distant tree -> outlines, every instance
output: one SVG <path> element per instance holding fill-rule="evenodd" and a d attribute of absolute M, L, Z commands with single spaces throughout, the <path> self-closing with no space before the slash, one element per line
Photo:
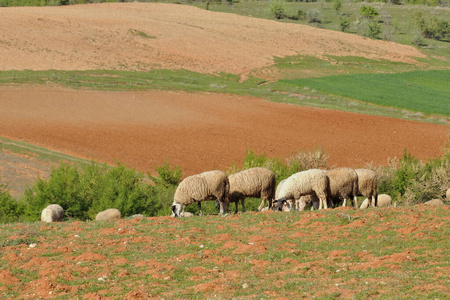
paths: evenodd
<path fill-rule="evenodd" d="M 448 38 L 450 34 L 450 26 L 449 22 L 443 20 L 439 20 L 433 17 L 428 21 L 425 19 L 422 12 L 418 12 L 413 15 L 413 18 L 421 33 L 423 37 L 438 40 L 440 40 Z"/>
<path fill-rule="evenodd" d="M 340 21 L 340 28 L 342 32 L 346 32 L 350 26 L 350 23 L 348 19 L 346 18 L 341 18 Z"/>
<path fill-rule="evenodd" d="M 333 2 L 333 6 L 336 11 L 337 14 L 339 14 L 342 9 L 343 3 L 343 1 L 341 0 L 334 0 Z"/>
<path fill-rule="evenodd" d="M 373 7 L 372 6 L 368 6 L 362 5 L 360 9 L 360 14 L 365 18 L 372 19 L 379 15 L 378 11 Z"/>
<path fill-rule="evenodd" d="M 282 0 L 274 0 L 270 2 L 270 9 L 276 19 L 282 19 L 287 17 L 286 8 L 285 2 Z"/>

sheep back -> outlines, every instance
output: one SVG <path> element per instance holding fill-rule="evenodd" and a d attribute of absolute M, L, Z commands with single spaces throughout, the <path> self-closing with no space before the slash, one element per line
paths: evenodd
<path fill-rule="evenodd" d="M 425 205 L 434 206 L 441 206 L 445 205 L 443 201 L 440 199 L 433 199 L 431 200 L 430 200 L 424 203 Z"/>
<path fill-rule="evenodd" d="M 41 221 L 49 223 L 51 222 L 55 222 L 62 221 L 64 215 L 64 211 L 62 207 L 60 205 L 56 204 L 51 204 L 42 210 L 41 215 Z"/>
<path fill-rule="evenodd" d="M 361 196 L 368 198 L 374 197 L 375 199 L 377 196 L 377 181 L 376 172 L 372 170 L 368 169 L 355 169 L 358 179 L 358 195 Z"/>
<path fill-rule="evenodd" d="M 281 187 L 277 200 L 284 198 L 288 200 L 290 199 L 297 200 L 302 196 L 314 193 L 320 198 L 326 198 L 328 182 L 326 171 L 318 169 L 309 169 L 311 170 L 302 171 L 294 174 L 287 178 Z"/>
<path fill-rule="evenodd" d="M 190 176 L 181 181 L 175 192 L 174 199 L 174 203 L 188 205 L 192 203 L 197 202 L 216 199 L 222 201 L 228 197 L 229 189 L 229 182 L 226 173 L 222 171 L 214 170 Z"/>
<path fill-rule="evenodd" d="M 347 199 L 348 197 L 355 198 L 358 193 L 358 176 L 354 169 L 348 168 L 337 168 L 327 171 L 326 174 L 329 179 L 328 192 L 329 197 L 335 199 L 337 198 L 341 200 Z"/>
<path fill-rule="evenodd" d="M 387 207 L 392 205 L 392 200 L 391 196 L 390 196 L 386 194 L 379 194 L 377 198 L 377 207 Z"/>
<path fill-rule="evenodd" d="M 98 221 L 106 221 L 116 219 L 120 219 L 121 217 L 121 213 L 118 209 L 112 208 L 111 208 L 98 213 L 96 216 L 95 220 Z"/>
<path fill-rule="evenodd" d="M 279 199 L 280 198 L 279 196 L 281 189 L 283 185 L 286 181 L 286 179 L 282 179 L 284 180 L 280 181 L 276 188 L 275 195 L 275 199 Z"/>
<path fill-rule="evenodd" d="M 229 197 L 230 202 L 236 202 L 247 197 L 273 199 L 275 194 L 276 181 L 274 172 L 266 168 L 260 167 L 255 167 L 238 172 L 229 176 L 229 182 L 230 186 Z"/>

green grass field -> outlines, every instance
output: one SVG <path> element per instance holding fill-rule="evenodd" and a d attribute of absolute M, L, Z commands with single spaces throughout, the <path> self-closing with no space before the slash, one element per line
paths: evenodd
<path fill-rule="evenodd" d="M 310 78 L 291 80 L 285 81 L 305 89 L 315 89 L 325 93 L 353 99 L 386 107 L 394 107 L 429 114 L 437 114 L 450 116 L 450 70 L 445 70 L 439 71 L 435 70 L 433 71 L 419 71 L 391 74 L 364 74 L 331 76 L 316 78 Z"/>

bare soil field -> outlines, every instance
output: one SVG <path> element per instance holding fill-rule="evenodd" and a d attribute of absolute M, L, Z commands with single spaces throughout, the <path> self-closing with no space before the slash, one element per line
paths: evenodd
<path fill-rule="evenodd" d="M 2 30 L 2 36 L 0 42 L 0 70 L 47 70 L 52 69 L 63 70 L 110 69 L 133 70 L 170 69 L 184 69 L 202 73 L 225 72 L 244 76 L 252 71 L 273 64 L 273 58 L 291 55 L 305 55 L 319 57 L 326 55 L 343 56 L 353 56 L 413 63 L 415 58 L 426 56 L 415 48 L 390 42 L 377 41 L 354 35 L 333 31 L 323 30 L 297 24 L 290 24 L 224 13 L 219 13 L 182 5 L 146 3 L 114 3 L 50 7 L 30 7 L 0 8 L 0 23 Z"/>

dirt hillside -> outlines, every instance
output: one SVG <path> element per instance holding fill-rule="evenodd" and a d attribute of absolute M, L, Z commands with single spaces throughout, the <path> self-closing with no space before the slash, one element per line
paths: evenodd
<path fill-rule="evenodd" d="M 116 69 L 148 70 L 157 68 L 172 69 L 180 68 L 203 73 L 223 72 L 237 74 L 245 74 L 255 69 L 270 65 L 274 56 L 280 57 L 299 54 L 319 57 L 324 55 L 353 56 L 400 61 L 410 61 L 415 57 L 424 57 L 416 48 L 389 42 L 376 41 L 358 36 L 334 31 L 323 30 L 296 24 L 286 24 L 278 22 L 224 13 L 218 13 L 183 5 L 144 3 L 113 3 L 103 4 L 45 7 L 0 8 L 0 25 L 2 29 L 2 36 L 0 42 L 0 70 L 21 70 L 25 69 L 40 70 L 57 69 L 61 70 Z"/>

